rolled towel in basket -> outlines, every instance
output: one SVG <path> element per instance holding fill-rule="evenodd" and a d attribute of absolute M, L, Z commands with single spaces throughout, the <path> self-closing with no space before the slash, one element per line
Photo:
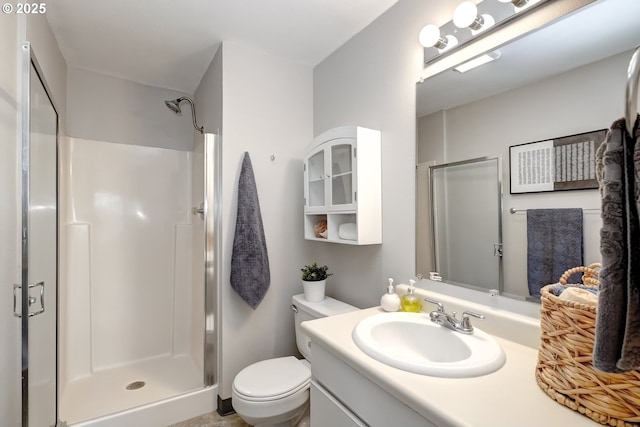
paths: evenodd
<path fill-rule="evenodd" d="M 592 292 L 587 290 L 576 287 L 568 287 L 560 294 L 559 298 L 563 300 L 567 300 L 588 305 L 593 305 L 597 304 L 598 300 L 598 296 Z"/>

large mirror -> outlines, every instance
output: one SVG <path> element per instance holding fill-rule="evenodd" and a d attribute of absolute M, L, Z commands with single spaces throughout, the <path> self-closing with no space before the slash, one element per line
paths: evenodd
<path fill-rule="evenodd" d="M 502 208 L 503 270 L 503 295 L 523 299 L 529 299 L 527 279 L 527 210 L 537 208 L 583 208 L 583 243 L 585 264 L 599 261 L 600 197 L 597 189 L 510 194 L 509 147 L 517 145 L 553 139 L 608 128 L 614 120 L 624 116 L 626 75 L 632 52 L 640 43 L 640 0 L 599 0 L 526 36 L 500 47 L 501 55 L 499 59 L 467 72 L 444 71 L 417 84 L 417 220 L 416 257 L 417 273 L 427 277 L 435 268 L 433 260 L 434 237 L 431 232 L 431 207 L 429 203 L 429 166 L 482 157 L 503 157 L 502 180 L 504 187 Z M 465 214 L 472 218 L 475 212 L 471 206 Z M 470 288 L 479 285 L 469 278 Z"/>

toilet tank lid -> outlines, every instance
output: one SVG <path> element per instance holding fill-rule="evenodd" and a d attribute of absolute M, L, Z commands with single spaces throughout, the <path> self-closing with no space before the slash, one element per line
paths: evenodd
<path fill-rule="evenodd" d="M 310 302 L 305 299 L 303 294 L 299 294 L 292 297 L 292 301 L 297 307 L 318 318 L 332 316 L 345 313 L 359 310 L 359 308 L 338 300 L 326 296 L 325 299 L 319 302 Z"/>

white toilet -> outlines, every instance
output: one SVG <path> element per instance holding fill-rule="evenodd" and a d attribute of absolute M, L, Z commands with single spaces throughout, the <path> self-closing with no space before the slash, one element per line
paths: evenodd
<path fill-rule="evenodd" d="M 299 351 L 306 358 L 302 360 L 292 356 L 269 359 L 255 363 L 245 368 L 236 375 L 232 387 L 232 403 L 235 410 L 246 423 L 258 427 L 271 427 L 308 426 L 307 410 L 309 406 L 309 389 L 311 377 L 310 362 L 310 341 L 300 327 L 301 322 L 358 310 L 356 307 L 328 297 L 319 302 L 307 302 L 302 294 L 292 296 L 292 309 L 294 313 L 296 340 Z"/>

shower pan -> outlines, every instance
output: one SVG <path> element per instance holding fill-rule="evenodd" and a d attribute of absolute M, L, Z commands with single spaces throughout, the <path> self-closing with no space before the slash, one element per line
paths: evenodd
<path fill-rule="evenodd" d="M 67 138 L 61 145 L 62 184 L 61 193 L 61 263 L 59 363 L 59 418 L 70 426 L 87 427 L 118 427 L 169 424 L 215 410 L 217 391 L 215 370 L 217 329 L 216 318 L 219 233 L 215 232 L 218 226 L 219 140 L 215 134 L 204 133 L 193 151 L 189 152 L 168 149 L 73 138 Z"/>

